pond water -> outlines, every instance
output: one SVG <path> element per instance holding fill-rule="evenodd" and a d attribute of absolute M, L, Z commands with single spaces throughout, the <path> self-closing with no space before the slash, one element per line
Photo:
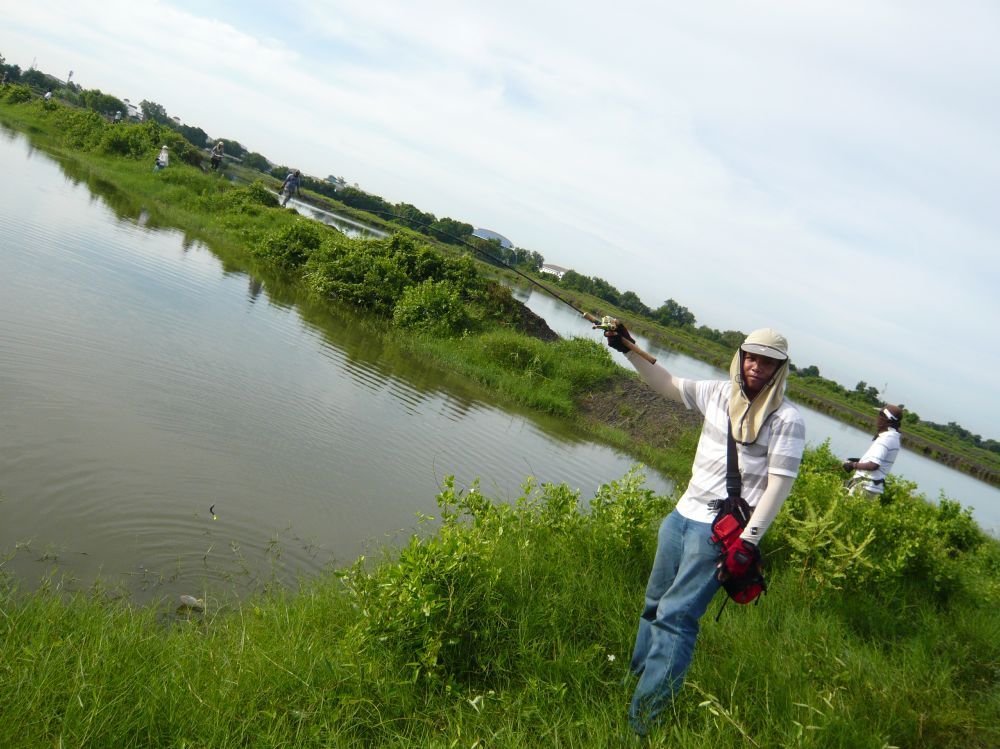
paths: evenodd
<path fill-rule="evenodd" d="M 917 483 L 921 492 L 935 502 L 941 494 L 973 509 L 973 515 L 982 527 L 996 536 L 1000 536 L 1000 489 L 903 448 L 894 466 L 894 473 Z M 860 455 L 871 440 L 873 435 L 838 421 L 820 412 L 799 404 L 806 422 L 808 442 L 815 446 L 829 439 L 832 451 L 845 459 Z M 562 336 L 590 336 L 595 334 L 590 323 L 568 306 L 536 288 L 514 288 L 514 294 Z M 728 373 L 688 356 L 653 345 L 646 338 L 636 335 L 637 344 L 655 356 L 660 364 L 679 376 L 694 378 L 728 378 Z M 628 366 L 623 358 L 617 357 L 618 362 Z"/>
<path fill-rule="evenodd" d="M 296 209 L 300 214 L 334 227 L 346 235 L 355 238 L 371 238 L 375 239 L 387 237 L 388 233 L 384 231 L 337 213 L 325 210 L 304 202 L 296 198 L 292 198 L 286 203 L 287 207 Z M 279 193 L 275 193 L 276 197 L 280 197 Z"/>
<path fill-rule="evenodd" d="M 106 184 L 33 148 L 23 136 L 0 130 L 0 484 L 0 566 L 29 589 L 48 575 L 65 576 L 72 587 L 86 587 L 98 580 L 123 587 L 137 598 L 172 597 L 230 586 L 238 593 L 353 560 L 376 545 L 398 541 L 417 527 L 416 513 L 436 513 L 435 494 L 448 473 L 464 488 L 478 477 L 487 496 L 515 498 L 525 477 L 571 485 L 587 501 L 601 483 L 622 477 L 635 462 L 628 456 L 585 439 L 556 422 L 499 407 L 479 389 L 408 360 L 403 352 L 381 345 L 356 315 L 316 309 L 276 283 L 256 280 L 232 258 L 220 258 L 196 239 L 156 224 L 156 216 Z M 672 490 L 666 478 L 649 471 L 646 484 L 661 494 Z"/>

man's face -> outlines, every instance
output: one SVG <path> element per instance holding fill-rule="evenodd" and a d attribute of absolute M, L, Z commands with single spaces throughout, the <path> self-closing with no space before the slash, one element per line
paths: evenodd
<path fill-rule="evenodd" d="M 748 352 L 743 352 L 742 371 L 745 391 L 751 400 L 756 396 L 771 379 L 781 364 L 780 360 Z"/>

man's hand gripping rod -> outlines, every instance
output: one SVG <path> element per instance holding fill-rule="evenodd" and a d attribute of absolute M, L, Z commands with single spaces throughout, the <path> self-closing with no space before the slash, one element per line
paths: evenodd
<path fill-rule="evenodd" d="M 613 331 L 617 329 L 619 322 L 616 318 L 605 316 L 599 319 L 593 315 L 583 312 L 583 317 L 592 323 L 594 329 L 600 329 Z M 656 358 L 636 345 L 634 342 L 624 337 L 620 337 L 626 347 L 633 351 L 651 364 L 656 364 Z"/>

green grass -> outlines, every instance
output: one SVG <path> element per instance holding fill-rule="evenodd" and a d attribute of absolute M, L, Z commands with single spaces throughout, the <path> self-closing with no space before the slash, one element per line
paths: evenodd
<path fill-rule="evenodd" d="M 526 485 L 523 495 L 511 504 L 493 504 L 477 492 L 458 493 L 445 483 L 436 530 L 380 557 L 304 582 L 297 591 L 277 590 L 240 602 L 209 598 L 205 613 L 171 614 L 172 603 L 141 608 L 93 594 L 62 597 L 54 589 L 21 594 L 7 582 L 0 590 L 0 746 L 502 747 L 612 747 L 637 745 L 624 720 L 633 682 L 624 675 L 659 518 L 670 506 L 629 476 L 602 489 L 586 511 L 567 487 Z M 802 509 L 793 503 L 766 541 L 771 590 L 759 606 L 731 606 L 714 622 L 719 597 L 706 615 L 689 681 L 650 742 L 658 747 L 986 748 L 1000 743 L 1000 588 L 980 581 L 1000 564 L 998 542 L 981 538 L 970 548 L 947 547 L 958 570 L 936 594 L 929 573 L 902 572 L 876 586 L 848 578 L 834 587 L 802 573 L 802 562 L 779 548 Z M 851 517 L 849 497 L 817 497 L 818 486 L 836 473 L 821 450 L 810 457 L 810 471 L 797 502 L 833 500 Z M 930 505 L 900 489 L 892 506 Z"/>

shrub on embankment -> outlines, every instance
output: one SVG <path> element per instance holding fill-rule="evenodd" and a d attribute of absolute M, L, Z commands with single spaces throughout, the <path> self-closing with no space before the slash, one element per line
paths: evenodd
<path fill-rule="evenodd" d="M 162 620 L 156 611 L 86 595 L 62 600 L 54 590 L 23 596 L 6 586 L 0 595 L 0 695 L 0 746 L 484 746 L 630 746 L 625 713 L 633 681 L 624 677 L 659 519 L 671 506 L 630 475 L 601 488 L 585 511 L 569 487 L 525 485 L 522 495 L 507 503 L 491 503 L 477 488 L 459 492 L 448 479 L 439 497 L 440 518 L 397 552 L 306 582 L 297 593 L 279 591 L 225 606 L 209 598 L 207 613 Z M 845 497 L 838 468 L 823 449 L 808 453 L 802 480 L 764 543 L 771 589 L 759 606 L 729 606 L 716 623 L 717 598 L 705 620 L 688 683 L 652 743 L 672 746 L 986 748 L 1000 743 L 1000 639 L 997 541 L 984 538 L 964 512 L 931 507 L 900 482 L 883 504 Z M 928 564 L 894 563 L 934 538 L 955 568 L 943 578 Z M 827 514 L 841 524 L 835 535 L 817 532 Z"/>

